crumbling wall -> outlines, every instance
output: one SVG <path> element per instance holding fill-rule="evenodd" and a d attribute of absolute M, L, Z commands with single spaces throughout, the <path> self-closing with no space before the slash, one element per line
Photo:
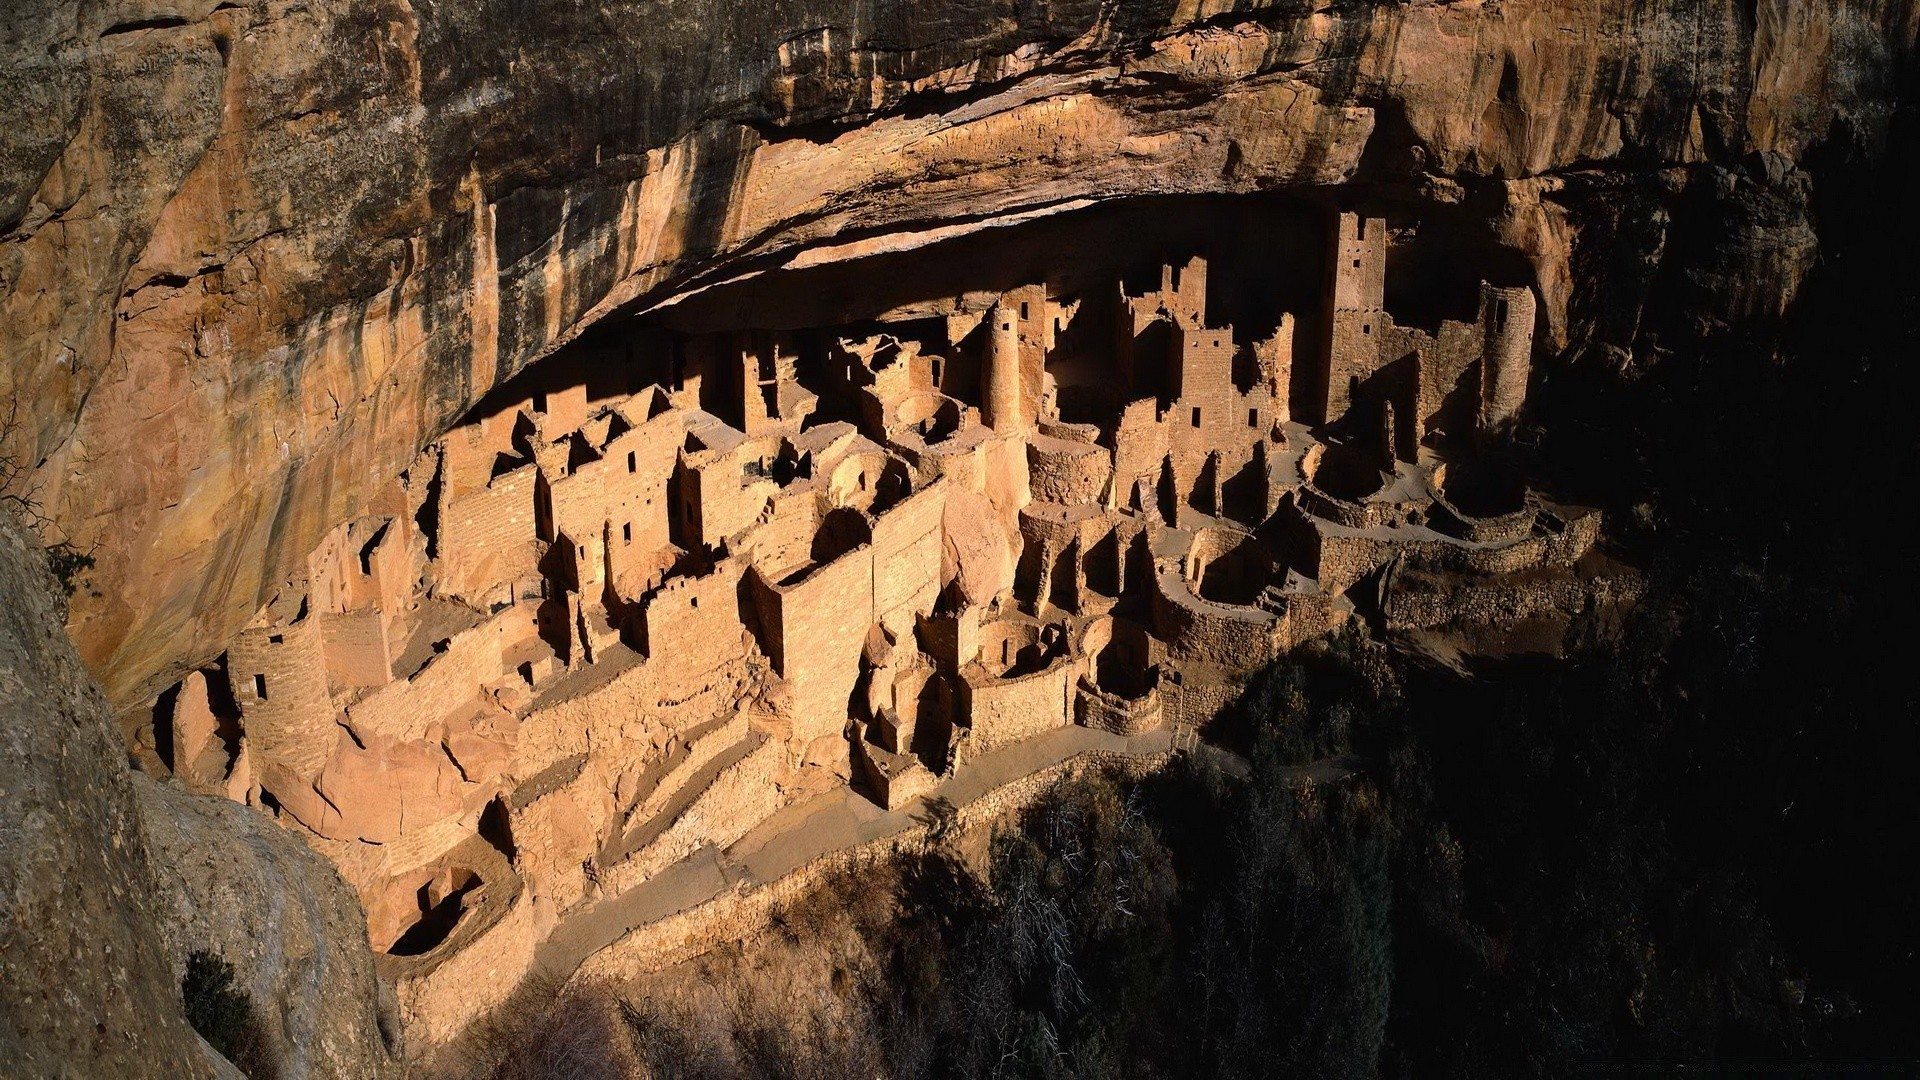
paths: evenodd
<path fill-rule="evenodd" d="M 777 578 L 804 566 L 810 561 L 811 546 L 821 523 L 822 507 L 816 492 L 808 490 L 776 498 L 761 524 L 750 534 L 754 564 Z"/>
<path fill-rule="evenodd" d="M 1106 448 L 1090 443 L 1036 435 L 1030 439 L 1027 447 L 1030 491 L 1036 500 L 1061 504 L 1088 504 L 1100 502 L 1112 478 L 1112 457 Z"/>
<path fill-rule="evenodd" d="M 648 667 L 667 696 L 679 698 L 700 685 L 707 674 L 743 655 L 745 633 L 739 599 L 742 576 L 747 566 L 745 558 L 735 557 L 717 563 L 709 573 L 670 580 L 648 600 L 643 616 Z"/>
<path fill-rule="evenodd" d="M 1125 736 L 1130 736 L 1161 727 L 1164 722 L 1162 700 L 1157 690 L 1150 690 L 1138 698 L 1128 698 L 1107 692 L 1083 680 L 1076 688 L 1076 719 L 1081 725 Z"/>
<path fill-rule="evenodd" d="M 598 769 L 584 768 L 569 781 L 550 790 L 540 792 L 522 805 L 517 799 L 511 803 L 511 832 L 515 839 L 515 865 L 536 902 L 550 905 L 555 912 L 563 912 L 582 902 L 591 888 L 585 864 L 603 845 L 615 813 L 610 782 Z"/>
<path fill-rule="evenodd" d="M 404 680 L 388 684 L 349 706 L 346 715 L 355 732 L 363 736 L 376 734 L 404 741 L 423 737 L 429 726 L 469 703 L 488 685 L 513 675 L 504 661 L 508 653 L 537 639 L 533 605 L 517 605 L 502 610 L 479 625 L 452 636 L 429 660 L 427 665 Z"/>
<path fill-rule="evenodd" d="M 726 453 L 692 460 L 683 470 L 681 480 L 691 538 L 695 543 L 711 548 L 752 525 L 764 510 L 769 500 L 779 495 L 779 487 L 762 473 L 747 471 L 748 462 L 757 463 L 775 456 L 773 450 L 749 443 Z"/>
<path fill-rule="evenodd" d="M 765 740 L 742 758 L 722 770 L 714 780 L 662 834 L 624 862 L 602 871 L 603 884 L 613 895 L 629 889 L 664 870 L 702 846 L 727 847 L 777 810 L 783 798 L 774 777 L 785 765 L 785 748 L 776 740 Z"/>

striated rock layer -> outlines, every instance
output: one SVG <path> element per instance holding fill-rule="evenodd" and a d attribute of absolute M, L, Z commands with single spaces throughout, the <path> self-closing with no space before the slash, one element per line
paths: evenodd
<path fill-rule="evenodd" d="M 412 4 L 402 0 L 25 0 L 0 28 L 0 338 L 9 348 L 0 391 L 28 407 L 7 451 L 30 463 L 57 528 L 97 558 L 69 628 L 117 707 L 129 708 L 231 639 L 289 569 L 487 390 L 617 307 L 645 305 L 740 273 L 845 258 L 1122 196 L 1360 185 L 1457 207 L 1471 231 L 1525 259 L 1541 301 L 1542 347 L 1559 352 L 1639 346 L 1655 279 L 1689 290 L 1690 333 L 1765 325 L 1789 300 L 1814 251 L 1803 163 L 1831 138 L 1873 145 L 1920 22 L 1913 0 L 1803 4 L 1788 0 L 1279 4 L 803 0 L 779 6 L 690 2 Z"/>

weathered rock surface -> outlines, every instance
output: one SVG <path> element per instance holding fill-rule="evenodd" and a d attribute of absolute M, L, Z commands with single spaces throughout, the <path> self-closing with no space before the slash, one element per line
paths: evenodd
<path fill-rule="evenodd" d="M 105 703 L 61 631 L 63 613 L 39 550 L 10 514 L 0 510 L 0 585 L 10 600 L 0 624 L 0 693 L 8 703 L 0 733 L 0 1052 L 12 1073 L 22 1076 L 211 1076 L 182 1013 L 178 982 L 157 935 L 161 908 L 146 859 L 124 753 L 104 719 Z"/>
<path fill-rule="evenodd" d="M 134 776 L 107 719 L 105 699 L 83 668 L 62 629 L 64 612 L 41 552 L 10 514 L 0 513 L 0 588 L 10 600 L 0 623 L 0 696 L 8 703 L 0 730 L 0 1058 L 6 1075 L 24 1077 L 206 1077 L 238 1075 L 203 1043 L 184 1018 L 181 988 L 188 953 L 207 950 L 230 962 L 273 1041 L 279 1077 L 376 1077 L 396 1069 L 376 1016 L 377 992 L 361 909 L 335 871 L 297 838 L 241 806 Z"/>
<path fill-rule="evenodd" d="M 184 958 L 194 952 L 210 952 L 231 962 L 253 1001 L 267 1005 L 255 1011 L 282 1080 L 304 1077 L 372 1077 L 399 1072 L 396 1051 L 400 1037 L 396 1003 L 382 999 L 360 905 L 330 862 L 264 815 L 228 800 L 189 794 L 177 786 L 134 773 L 135 793 L 163 906 L 159 935 L 176 964 L 175 983 L 185 974 Z"/>
<path fill-rule="evenodd" d="M 1531 267 L 1551 347 L 1631 349 L 1648 330 L 1653 292 L 1686 292 L 1693 330 L 1713 332 L 1777 314 L 1813 255 L 1802 162 L 1824 139 L 1875 140 L 1920 20 L 1913 0 L 1835 3 L 1587 0 L 1312 5 L 1194 0 L 988 4 L 964 0 L 528 4 L 520 0 L 424 5 L 395 0 L 24 0 L 0 29 L 0 338 L 10 351 L 0 391 L 32 406 L 12 451 L 34 463 L 56 521 L 99 561 L 73 611 L 72 633 L 118 707 L 129 708 L 229 639 L 288 568 L 482 393 L 605 313 L 741 272 L 907 246 L 1002 219 L 1143 193 L 1241 192 L 1360 183 L 1458 207 L 1466 230 Z"/>

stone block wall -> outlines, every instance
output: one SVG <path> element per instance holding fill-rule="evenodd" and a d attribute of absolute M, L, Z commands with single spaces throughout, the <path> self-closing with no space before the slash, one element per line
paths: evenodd
<path fill-rule="evenodd" d="M 821 522 L 822 508 L 815 492 L 809 490 L 778 497 L 751 536 L 753 563 L 775 579 L 809 563 L 812 542 Z"/>
<path fill-rule="evenodd" d="M 1168 431 L 1159 423 L 1157 402 L 1150 397 L 1128 403 L 1122 410 L 1115 433 L 1114 471 L 1116 488 L 1124 489 L 1132 486 L 1134 481 L 1144 479 L 1151 483 L 1157 480 L 1169 452 Z"/>
<path fill-rule="evenodd" d="M 752 572 L 752 588 L 763 631 L 763 641 L 778 672 L 785 678 L 791 690 L 795 738 L 804 741 L 840 734 L 846 724 L 848 702 L 859 676 L 861 651 L 873 619 L 873 545 L 865 545 L 817 568 L 789 586 L 770 582 L 757 570 Z"/>
<path fill-rule="evenodd" d="M 1238 669 L 1252 668 L 1271 658 L 1273 647 L 1272 632 L 1276 619 L 1273 614 L 1257 608 L 1219 605 L 1194 596 L 1177 569 L 1157 573 L 1149 597 L 1151 618 L 1156 635 L 1167 642 L 1168 654 L 1175 659 L 1205 662 Z"/>
<path fill-rule="evenodd" d="M 756 446 L 744 445 L 740 449 L 704 460 L 684 470 L 681 475 L 682 490 L 691 541 L 711 549 L 753 524 L 780 489 L 771 479 L 749 473 L 745 467 L 748 461 L 774 457 L 772 452 L 762 454 Z"/>
<path fill-rule="evenodd" d="M 327 612 L 314 616 L 319 620 L 325 664 L 331 687 L 372 687 L 387 684 L 392 676 L 386 617 L 379 609 L 346 614 Z"/>
<path fill-rule="evenodd" d="M 310 779 L 318 773 L 333 750 L 338 732 L 328 688 L 322 636 L 317 619 L 308 618 L 285 626 L 244 630 L 229 648 L 228 665 L 233 690 L 256 764 L 281 770 L 293 777 Z"/>
<path fill-rule="evenodd" d="M 350 706 L 346 715 L 355 732 L 365 737 L 374 734 L 403 741 L 424 737 L 429 726 L 473 701 L 485 685 L 510 676 L 502 659 L 509 651 L 538 637 L 533 604 L 507 607 L 479 625 L 456 635 L 421 669 L 402 681 L 390 683 Z"/>
<path fill-rule="evenodd" d="M 1076 719 L 1084 726 L 1104 730 L 1121 735 L 1130 736 L 1162 726 L 1163 718 L 1162 700 L 1157 690 L 1149 690 L 1143 697 L 1131 699 L 1108 693 L 1082 679 L 1076 690 Z"/>
<path fill-rule="evenodd" d="M 1429 432 L 1452 421 L 1471 422 L 1471 415 L 1452 417 L 1444 416 L 1449 397 L 1474 389 L 1478 378 L 1478 363 L 1482 350 L 1482 337 L 1479 326 L 1448 320 L 1442 322 L 1438 335 L 1431 347 L 1420 354 L 1416 409 L 1421 432 Z"/>
<path fill-rule="evenodd" d="M 450 596 L 479 600 L 494 592 L 496 583 L 537 577 L 538 555 L 535 537 L 535 489 L 538 482 L 538 468 L 529 464 L 495 478 L 487 487 L 459 499 L 446 501 L 441 509 L 438 549 L 438 590 Z"/>
<path fill-rule="evenodd" d="M 720 562 L 706 575 L 683 577 L 669 581 L 648 600 L 643 616 L 647 660 L 664 693 L 677 698 L 698 685 L 708 673 L 742 654 L 744 629 L 738 594 L 747 560 L 737 557 Z"/>
<path fill-rule="evenodd" d="M 1029 489 L 1034 499 L 1066 505 L 1098 503 L 1105 493 L 1113 472 L 1111 454 L 1104 447 L 1037 434 L 1028 443 Z"/>
<path fill-rule="evenodd" d="M 457 500 L 487 487 L 498 455 L 513 453 L 513 431 L 522 413 L 516 407 L 474 423 L 451 430 L 441 444 L 440 473 L 444 499 Z"/>
<path fill-rule="evenodd" d="M 657 838 L 616 866 L 602 869 L 603 888 L 614 894 L 630 889 L 704 846 L 727 847 L 781 807 L 782 793 L 773 776 L 785 766 L 785 747 L 775 740 L 765 740 L 741 759 L 722 770 L 713 781 Z"/>
<path fill-rule="evenodd" d="M 1042 671 L 1012 678 L 962 679 L 958 695 L 959 709 L 970 725 L 967 754 L 972 758 L 1068 724 L 1072 716 L 1072 693 L 1082 665 L 1064 656 Z"/>
<path fill-rule="evenodd" d="M 1485 433 L 1496 435 L 1504 433 L 1517 419 L 1525 401 L 1530 377 L 1532 339 L 1535 316 L 1535 301 L 1530 288 L 1500 288 L 1482 283 L 1481 291 L 1481 317 L 1486 346 L 1481 364 L 1479 427 Z"/>
<path fill-rule="evenodd" d="M 947 504 L 945 483 L 937 482 L 913 494 L 885 513 L 873 525 L 872 622 L 884 625 L 900 639 L 910 635 L 918 616 L 931 612 L 941 587 L 944 538 L 942 523 Z"/>

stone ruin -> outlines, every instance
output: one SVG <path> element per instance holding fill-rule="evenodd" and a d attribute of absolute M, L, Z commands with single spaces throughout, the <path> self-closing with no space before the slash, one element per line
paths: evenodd
<path fill-rule="evenodd" d="M 1496 451 L 1524 433 L 1535 300 L 1530 289 L 1481 285 L 1473 321 L 1441 321 L 1436 333 L 1397 325 L 1385 307 L 1386 221 L 1340 212 L 1329 230 L 1330 269 L 1307 335 L 1296 312 L 1274 314 L 1275 333 L 1254 342 L 1209 321 L 1209 264 L 1195 257 L 1136 294 L 1121 284 L 1064 296 L 1040 282 L 949 305 L 938 319 L 822 330 L 707 333 L 649 340 L 647 360 L 581 380 L 531 373 L 492 396 L 324 542 L 211 670 L 193 674 L 160 702 L 174 769 L 190 786 L 269 808 L 331 858 L 356 889 L 415 1019 L 455 1013 L 479 970 L 511 983 L 570 912 L 651 878 L 702 847 L 725 847 L 782 809 L 849 784 L 885 810 L 904 808 L 985 759 L 1072 724 L 1128 738 L 1203 725 L 1270 659 L 1355 617 L 1421 627 L 1450 617 L 1443 601 L 1397 605 L 1387 594 L 1396 575 L 1521 579 L 1572 566 L 1595 544 L 1598 514 L 1553 503 L 1501 471 Z"/>

